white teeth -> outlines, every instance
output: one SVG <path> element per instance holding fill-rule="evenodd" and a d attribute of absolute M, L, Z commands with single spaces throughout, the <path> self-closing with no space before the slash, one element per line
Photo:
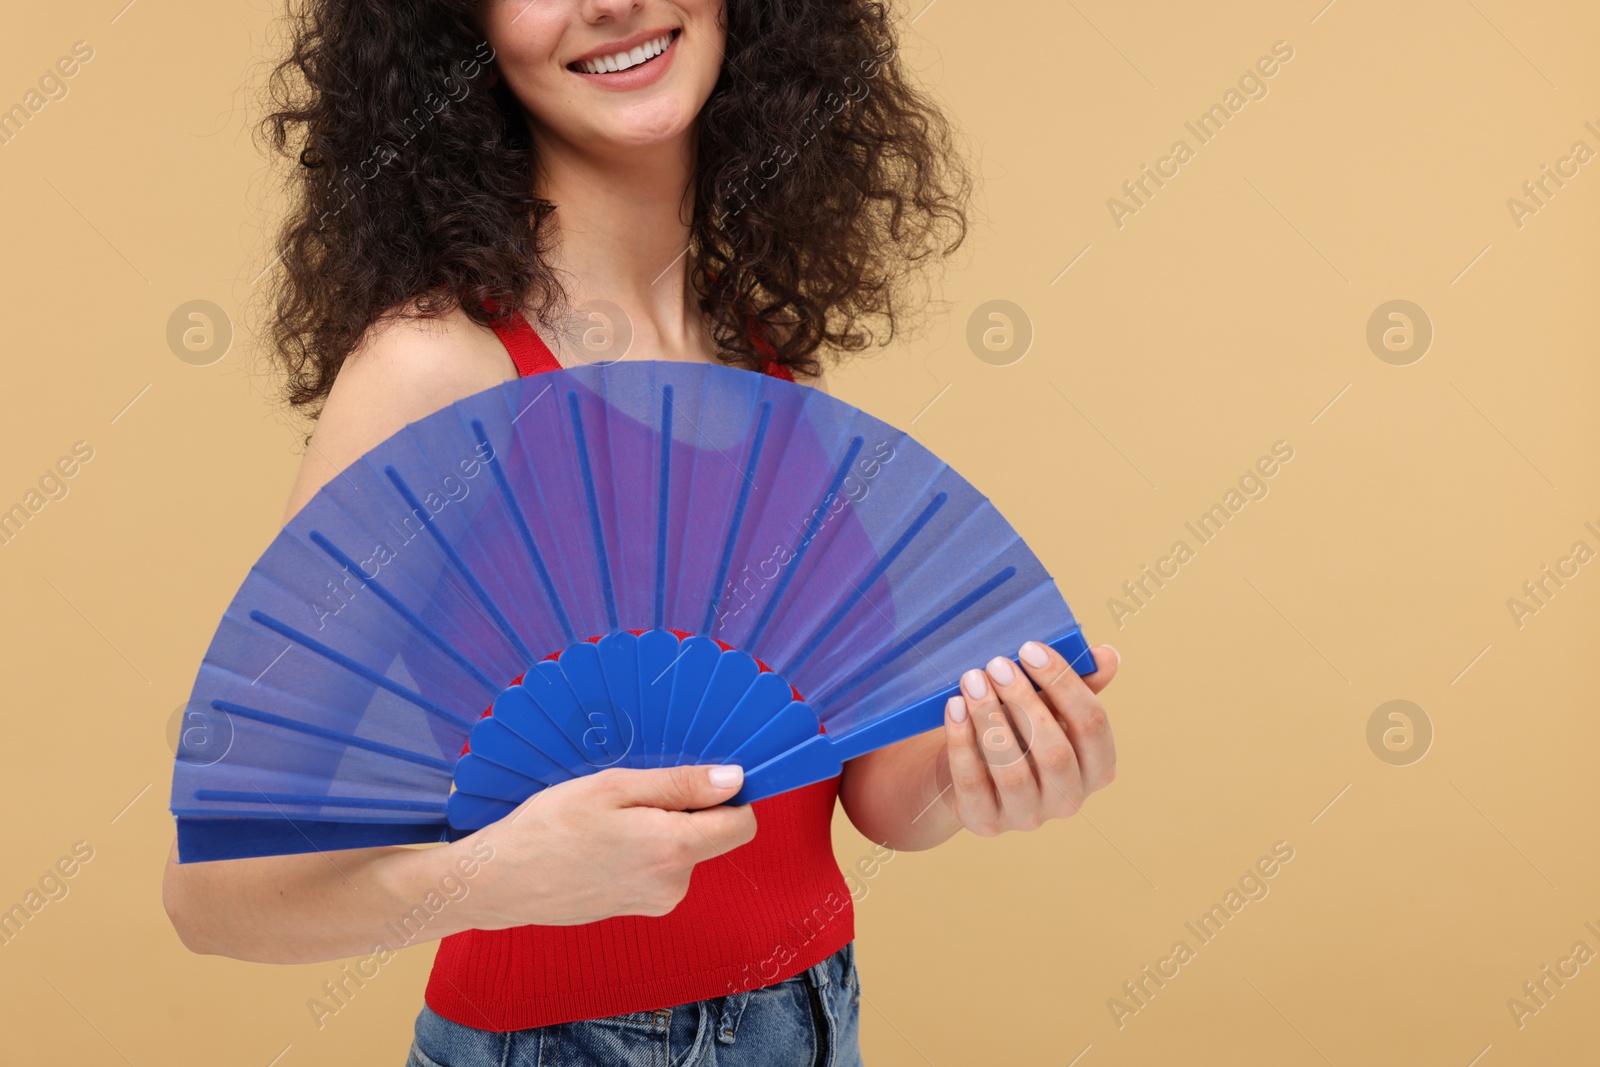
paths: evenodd
<path fill-rule="evenodd" d="M 670 33 L 625 52 L 621 52 L 594 59 L 583 61 L 576 65 L 585 73 L 594 74 L 621 71 L 640 64 L 662 53 L 671 44 L 672 36 Z"/>

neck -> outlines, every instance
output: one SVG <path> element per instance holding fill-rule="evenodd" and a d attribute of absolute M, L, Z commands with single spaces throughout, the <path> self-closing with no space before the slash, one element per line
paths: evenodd
<path fill-rule="evenodd" d="M 545 259 L 562 280 L 571 307 L 599 299 L 618 305 L 629 318 L 634 340 L 629 354 L 640 358 L 703 359 L 709 342 L 697 306 L 687 287 L 690 212 L 693 206 L 694 143 L 691 133 L 667 143 L 600 153 L 543 138 L 535 139 L 540 166 L 535 181 L 536 194 L 555 205 L 555 236 Z"/>

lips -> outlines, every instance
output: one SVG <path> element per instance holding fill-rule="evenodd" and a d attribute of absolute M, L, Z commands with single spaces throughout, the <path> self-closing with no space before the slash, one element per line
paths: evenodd
<path fill-rule="evenodd" d="M 682 31 L 678 27 L 665 30 L 644 31 L 631 37 L 599 47 L 567 64 L 567 68 L 573 72 L 590 76 L 620 72 L 649 64 L 659 58 L 672 44 Z"/>

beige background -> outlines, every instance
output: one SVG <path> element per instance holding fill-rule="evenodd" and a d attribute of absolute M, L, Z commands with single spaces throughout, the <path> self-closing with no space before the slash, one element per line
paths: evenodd
<path fill-rule="evenodd" d="M 1149 4 L 913 0 L 903 50 L 963 126 L 983 180 L 982 222 L 942 280 L 948 304 L 918 337 L 836 375 L 835 392 L 914 432 L 992 495 L 1050 565 L 1093 639 L 1114 641 L 1126 662 L 1107 698 L 1119 737 L 1121 778 L 1077 819 L 991 841 L 967 836 L 879 868 L 857 910 L 865 1051 L 871 1064 L 1573 1064 L 1597 1061 L 1600 964 L 1589 963 L 1519 1028 L 1506 1002 L 1581 941 L 1599 952 L 1600 858 L 1595 831 L 1600 563 L 1589 563 L 1519 629 L 1506 601 L 1581 540 L 1600 551 L 1600 379 L 1596 359 L 1600 163 L 1589 163 L 1519 229 L 1505 202 L 1581 140 L 1600 151 L 1599 14 L 1591 3 L 1499 1 Z M 7 326 L 0 505 L 10 507 L 78 440 L 95 455 L 0 555 L 5 727 L 0 907 L 16 903 L 80 840 L 94 856 L 0 955 L 0 1063 L 301 1065 L 401 1062 L 433 949 L 407 951 L 319 1031 L 305 1005 L 339 966 L 265 967 L 187 954 L 164 919 L 158 888 L 169 839 L 167 719 L 185 698 L 212 626 L 281 515 L 300 440 L 251 362 L 253 285 L 277 202 L 246 127 L 276 4 L 102 0 L 80 5 L 11 5 L 0 41 L 0 104 L 16 100 L 79 39 L 96 55 L 0 154 Z M 172 309 L 197 297 L 219 302 L 240 324 L 233 351 L 207 368 L 180 363 L 163 336 Z M 1420 304 L 1436 333 L 1426 357 L 1405 367 L 1379 361 L 1365 341 L 1368 316 L 1393 298 Z M 1020 306 L 1035 333 L 1025 358 L 1004 367 L 978 360 L 965 342 L 969 315 L 992 298 Z M 1367 719 L 1389 699 L 1414 701 L 1435 730 L 1425 758 L 1395 767 L 1368 749 Z M 1204 147 L 1184 129 L 1280 39 L 1295 57 Z M 1184 529 L 1280 439 L 1295 455 L 1209 545 Z M 1210 945 L 1185 931 L 1279 840 L 1295 855 Z M 1182 136 L 1196 155 L 1120 229 L 1105 202 Z M 1196 955 L 1120 1029 L 1106 1002 L 1182 938 Z M 1183 537 L 1197 553 L 1118 629 L 1106 602 Z M 835 841 L 843 865 L 871 851 L 841 817 Z"/>

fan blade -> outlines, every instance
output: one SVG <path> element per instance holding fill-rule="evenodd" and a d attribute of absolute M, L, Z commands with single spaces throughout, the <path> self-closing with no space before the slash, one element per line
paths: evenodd
<path fill-rule="evenodd" d="M 576 739 L 580 750 L 593 768 L 616 766 L 627 756 L 633 740 L 634 726 L 612 690 L 612 685 L 624 680 L 608 676 L 600 648 L 597 643 L 583 642 L 565 649 L 556 663 L 575 704 L 570 711 L 563 702 L 563 715 L 573 715 L 582 728 Z M 632 635 L 620 634 L 616 636 L 632 639 Z"/>
<path fill-rule="evenodd" d="M 671 672 L 680 651 L 680 638 L 668 631 L 656 629 L 648 631 L 640 637 L 638 645 L 639 661 L 640 706 L 639 717 L 641 739 L 639 757 L 635 765 L 641 767 L 659 767 L 664 753 L 663 732 L 666 724 L 672 684 Z"/>
<path fill-rule="evenodd" d="M 792 701 L 792 689 L 787 682 L 775 674 L 769 672 L 758 675 L 739 698 L 737 704 L 723 716 L 720 726 L 695 757 L 696 763 L 717 763 L 746 743 Z M 811 732 L 817 732 L 814 724 Z"/>
<path fill-rule="evenodd" d="M 361 822 L 244 818 L 182 817 L 178 821 L 178 845 L 180 862 L 210 861 L 276 855 L 292 855 L 399 844 L 417 844 L 447 840 L 447 827 L 441 822 L 365 821 Z"/>
<path fill-rule="evenodd" d="M 461 757 L 455 768 L 454 783 L 457 790 L 512 802 L 519 802 L 548 784 L 490 760 L 481 754 L 473 752 Z"/>
<path fill-rule="evenodd" d="M 672 689 L 668 709 L 662 726 L 663 766 L 678 762 L 678 757 L 684 752 L 683 743 L 721 655 L 721 650 L 714 640 L 704 637 L 691 637 L 681 643 L 678 661 L 672 669 Z"/>
<path fill-rule="evenodd" d="M 747 692 L 759 673 L 759 667 L 749 655 L 737 651 L 722 653 L 706 686 L 699 705 L 678 749 L 681 762 L 696 762 L 735 706 Z"/>
<path fill-rule="evenodd" d="M 520 724 L 514 726 L 519 734 L 566 768 L 571 776 L 582 775 L 607 764 L 608 755 L 600 744 L 598 735 L 590 735 L 591 726 L 559 663 L 546 661 L 537 665 L 526 674 L 519 689 L 538 714 L 526 718 L 526 729 Z M 585 646 L 579 645 L 571 647 L 565 655 Z"/>
<path fill-rule="evenodd" d="M 780 756 L 747 770 L 741 788 L 728 802 L 735 804 L 748 803 L 833 777 L 842 773 L 842 766 L 834 747 L 825 735 L 817 735 Z"/>
<path fill-rule="evenodd" d="M 614 733 L 613 746 L 621 746 L 620 766 L 641 767 L 641 713 L 642 709 L 639 674 L 640 657 L 639 636 L 624 631 L 606 636 L 598 644 L 610 700 L 609 716 Z"/>
<path fill-rule="evenodd" d="M 791 702 L 750 738 L 726 756 L 720 758 L 720 762 L 753 768 L 762 765 L 811 738 L 818 736 L 820 727 L 814 712 L 805 703 Z"/>
<path fill-rule="evenodd" d="M 582 764 L 581 758 L 554 728 L 520 685 L 508 688 L 496 701 L 491 716 L 481 721 L 470 736 L 472 750 L 500 765 L 524 771 L 531 777 L 551 782 L 573 777 L 572 766 Z M 548 752 L 540 745 L 549 745 L 552 751 Z"/>
<path fill-rule="evenodd" d="M 459 830 L 473 830 L 480 829 L 511 814 L 519 804 L 493 798 L 488 798 L 459 791 L 451 793 L 447 805 L 449 824 Z"/>

